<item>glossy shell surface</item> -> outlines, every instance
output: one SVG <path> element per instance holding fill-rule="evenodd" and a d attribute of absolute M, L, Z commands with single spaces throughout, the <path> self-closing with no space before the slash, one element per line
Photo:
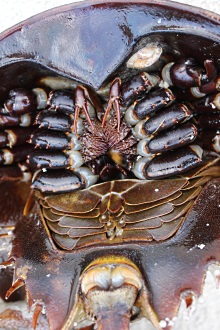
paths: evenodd
<path fill-rule="evenodd" d="M 182 292 L 186 292 L 189 302 L 192 291 L 198 296 L 202 290 L 204 275 L 210 262 L 220 263 L 220 214 L 219 210 L 220 188 L 219 155 L 215 156 L 215 160 L 200 170 L 194 169 L 177 178 L 161 178 L 149 182 L 148 178 L 142 181 L 135 177 L 118 180 L 114 178 L 85 188 L 77 175 L 71 184 L 85 189 L 61 194 L 58 187 L 55 195 L 36 188 L 35 197 L 29 183 L 20 183 L 16 170 L 9 175 L 5 166 L 1 171 L 0 200 L 2 250 L 0 256 L 3 263 L 0 275 L 7 285 L 7 290 L 1 286 L 1 298 L 8 297 L 14 290 L 25 285 L 29 309 L 35 309 L 33 326 L 37 327 L 38 317 L 42 310 L 46 312 L 47 321 L 39 319 L 39 327 L 53 330 L 92 329 L 96 322 L 99 329 L 110 330 L 116 326 L 103 321 L 103 315 L 90 310 L 85 283 L 90 270 L 97 269 L 101 272 L 99 265 L 116 269 L 122 265 L 121 272 L 129 273 L 129 285 L 140 291 L 136 303 L 138 314 L 129 308 L 129 322 L 121 318 L 121 329 L 128 329 L 130 319 L 146 317 L 159 329 L 172 329 L 168 321 L 176 316 Z M 149 65 L 149 73 L 162 70 L 164 63 L 194 56 L 201 66 L 207 59 L 212 60 L 219 75 L 220 67 L 220 17 L 204 10 L 166 1 L 108 1 L 104 3 L 99 1 L 87 1 L 57 8 L 31 18 L 0 35 L 0 93 L 1 105 L 7 99 L 9 91 L 18 88 L 49 88 L 48 81 L 51 85 L 62 79 L 63 86 L 77 91 L 78 97 L 90 91 L 94 95 L 100 95 L 106 85 L 111 84 L 110 93 L 114 94 L 118 83 L 118 76 L 123 82 L 130 77 L 135 54 L 149 45 L 152 53 L 156 52 L 154 63 Z M 168 219 L 169 207 L 174 208 L 184 204 L 186 210 L 183 217 Z M 98 221 L 107 211 L 114 224 L 114 235 L 108 227 L 108 221 Z M 12 317 L 3 314 L 0 327 L 10 324 Z M 78 228 L 77 235 L 71 222 L 84 221 Z M 130 282 L 130 273 L 138 279 L 136 284 Z M 96 125 L 105 127 L 107 119 Z M 126 292 L 124 305 L 130 299 Z M 178 199 L 188 194 L 183 203 Z M 13 228 L 12 235 L 4 232 Z M 23 298 L 24 292 L 20 290 L 19 298 Z M 14 273 L 12 287 L 9 281 Z M 101 116 L 97 107 L 97 119 Z M 118 129 L 114 122 L 114 133 Z M 125 215 L 121 218 L 121 209 Z M 29 323 L 26 328 L 32 328 Z M 155 214 L 151 210 L 154 206 Z"/>

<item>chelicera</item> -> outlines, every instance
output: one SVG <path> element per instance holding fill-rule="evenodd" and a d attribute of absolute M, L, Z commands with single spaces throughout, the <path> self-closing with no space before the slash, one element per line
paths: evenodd
<path fill-rule="evenodd" d="M 13 269 L 13 283 L 0 293 L 8 300 L 18 290 L 25 286 L 29 310 L 34 309 L 33 329 L 41 322 L 40 313 L 46 311 L 49 329 L 122 329 L 127 330 L 133 320 L 146 317 L 158 328 L 171 329 L 181 293 L 187 292 L 187 302 L 191 299 L 191 290 L 201 294 L 202 281 L 207 264 L 211 261 L 219 262 L 219 229 L 220 123 L 220 83 L 217 50 L 209 54 L 205 52 L 207 40 L 197 38 L 203 49 L 199 55 L 184 51 L 182 45 L 171 51 L 169 47 L 173 38 L 178 38 L 175 33 L 164 38 L 159 34 L 154 42 L 144 35 L 140 42 L 135 41 L 132 50 L 125 53 L 119 65 L 114 64 L 107 77 L 101 63 L 99 73 L 86 79 L 83 69 L 78 70 L 77 59 L 72 68 L 66 67 L 71 73 L 68 77 L 63 77 L 61 68 L 55 71 L 49 55 L 46 69 L 40 65 L 31 70 L 33 64 L 25 61 L 19 64 L 27 68 L 24 75 L 1 91 L 0 131 L 0 169 L 2 202 L 1 211 L 6 205 L 8 211 L 2 215 L 1 236 L 3 243 L 10 242 L 13 229 L 11 252 L 7 244 L 2 254 L 2 277 L 9 278 L 9 269 Z M 84 12 L 77 7 L 65 14 L 63 20 L 79 11 L 83 18 Z M 16 63 L 8 67 L 5 72 L 20 72 Z M 167 264 L 172 267 L 172 280 L 163 276 L 167 271 Z M 120 11 L 120 5 L 109 4 L 106 10 Z M 139 14 L 149 9 L 148 4 L 140 5 L 136 20 Z M 198 253 L 194 252 L 201 244 L 208 247 Z M 10 323 L 10 318 L 6 316 L 0 325 Z M 103 67 L 108 67 L 108 60 L 104 59 Z M 96 5 L 93 14 L 103 6 Z M 172 296 L 172 301 L 168 304 L 164 302 Z M 161 11 L 166 16 L 166 6 Z M 171 296 L 174 286 L 177 292 Z M 130 4 L 131 13 L 134 4 Z M 187 37 L 182 38 L 186 44 Z"/>

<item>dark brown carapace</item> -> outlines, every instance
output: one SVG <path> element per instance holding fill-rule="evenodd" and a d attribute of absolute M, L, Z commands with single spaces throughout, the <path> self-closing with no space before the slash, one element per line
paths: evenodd
<path fill-rule="evenodd" d="M 201 294 L 204 277 L 209 263 L 220 263 L 220 79 L 219 56 L 220 48 L 219 17 L 204 11 L 168 2 L 86 2 L 57 9 L 29 20 L 3 34 L 0 43 L 0 199 L 1 282 L 0 293 L 3 300 L 27 300 L 27 310 L 34 312 L 32 324 L 20 310 L 7 309 L 0 314 L 0 329 L 14 329 L 14 324 L 23 329 L 71 330 L 75 329 L 128 330 L 131 323 L 144 318 L 149 319 L 157 329 L 171 329 L 180 303 L 180 297 L 185 295 L 188 306 L 192 301 L 192 296 Z"/>

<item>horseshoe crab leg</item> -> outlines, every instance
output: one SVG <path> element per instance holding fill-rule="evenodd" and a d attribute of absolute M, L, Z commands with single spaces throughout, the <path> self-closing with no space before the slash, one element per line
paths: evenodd
<path fill-rule="evenodd" d="M 117 123 L 117 129 L 119 133 L 120 125 L 120 105 L 119 101 L 120 95 L 120 90 L 121 80 L 118 78 L 116 78 L 112 83 L 110 88 L 109 99 L 107 107 L 102 123 L 102 127 L 104 127 L 104 125 L 107 119 L 107 117 L 112 108 L 113 107 L 116 113 Z"/>

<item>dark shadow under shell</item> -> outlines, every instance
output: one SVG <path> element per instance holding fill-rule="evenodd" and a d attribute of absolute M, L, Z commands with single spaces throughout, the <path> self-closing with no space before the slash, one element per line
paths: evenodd
<path fill-rule="evenodd" d="M 175 198 L 169 200 L 169 194 L 163 193 L 161 198 L 165 204 L 164 209 L 155 204 L 160 204 L 154 185 L 147 195 L 132 188 L 133 181 L 117 181 L 115 191 L 131 190 L 124 196 L 125 206 L 119 198 L 105 199 L 101 208 L 103 213 L 107 204 L 113 213 L 120 210 L 122 205 L 126 211 L 126 221 L 129 227 L 124 230 L 124 242 L 120 237 L 106 243 L 105 223 L 94 221 L 98 212 L 97 207 L 102 195 L 106 196 L 111 189 L 111 181 L 75 194 L 71 205 L 66 196 L 38 196 L 41 202 L 29 199 L 25 209 L 27 216 L 23 217 L 22 210 L 30 190 L 29 186 L 17 182 L 21 177 L 18 168 L 2 166 L 0 173 L 0 188 L 2 199 L 0 204 L 1 228 L 14 227 L 10 262 L 15 268 L 14 283 L 25 282 L 29 308 L 36 302 L 38 312 L 42 303 L 45 307 L 51 330 L 61 329 L 64 324 L 67 329 L 73 328 L 75 322 L 80 322 L 80 313 L 74 315 L 80 294 L 80 277 L 82 273 L 94 259 L 110 256 L 129 259 L 141 269 L 144 284 L 149 292 L 149 304 L 156 314 L 151 318 L 157 327 L 160 320 L 173 319 L 177 310 L 181 293 L 186 290 L 193 290 L 197 295 L 201 293 L 204 274 L 210 262 L 220 262 L 219 248 L 220 232 L 219 198 L 220 194 L 219 169 L 216 165 L 212 174 L 207 170 L 200 179 L 194 178 L 189 180 L 188 192 L 182 190 L 189 177 L 173 181 L 165 180 L 167 187 L 155 188 L 168 190 Z M 178 59 L 190 57 L 196 53 L 196 58 L 200 64 L 211 57 L 219 70 L 220 37 L 219 32 L 219 16 L 191 7 L 163 1 L 141 2 L 143 1 L 107 2 L 93 1 L 71 5 L 36 16 L 1 34 L 0 43 L 0 100 L 6 100 L 9 90 L 20 87 L 24 88 L 43 87 L 47 77 L 55 79 L 61 76 L 74 81 L 96 91 L 114 79 L 116 75 L 126 80 L 131 72 L 126 66 L 127 59 L 144 46 L 150 43 L 159 44 L 163 49 L 164 58 Z M 75 233 L 70 217 L 78 219 L 77 213 L 86 213 L 86 207 L 89 215 Z M 160 210 L 153 221 L 145 206 L 151 203 Z M 1 253 L 2 261 L 6 261 L 9 253 L 8 248 Z M 159 61 L 151 70 L 161 70 L 164 63 Z M 85 236 L 85 229 L 89 222 L 94 222 Z M 79 237 L 83 237 L 80 247 L 75 248 Z M 74 215 L 58 214 L 66 212 L 66 206 Z M 174 208 L 176 212 L 170 217 L 169 210 Z M 134 213 L 139 213 L 141 218 L 133 218 Z M 56 207 L 47 204 L 56 201 Z M 204 243 L 205 249 L 197 248 Z M 184 198 L 178 195 L 180 189 Z M 5 293 L 1 286 L 1 296 Z M 165 329 L 170 329 L 167 323 Z M 140 317 L 147 316 L 143 313 Z M 79 182 L 73 181 L 79 186 Z M 91 240 L 93 233 L 95 238 Z"/>

